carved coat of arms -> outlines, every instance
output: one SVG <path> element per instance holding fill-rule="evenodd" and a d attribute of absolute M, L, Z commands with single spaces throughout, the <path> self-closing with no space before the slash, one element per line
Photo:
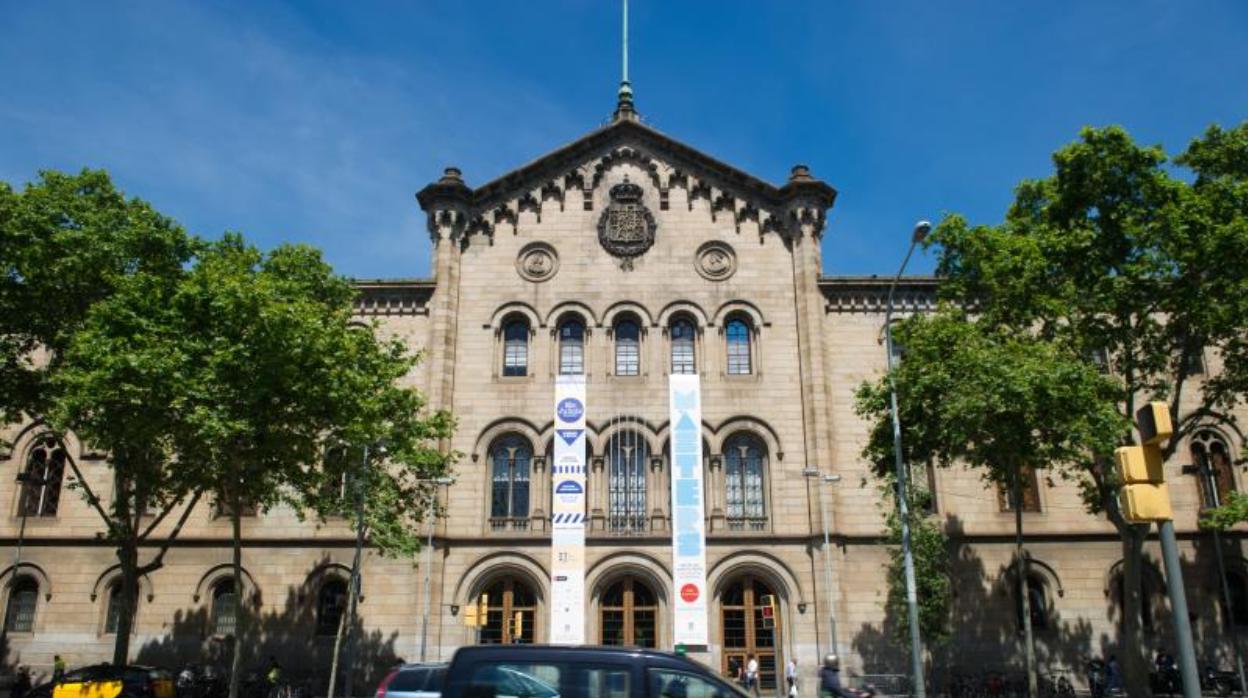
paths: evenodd
<path fill-rule="evenodd" d="M 598 230 L 600 243 L 612 255 L 622 258 L 621 268 L 632 269 L 632 259 L 647 251 L 654 243 L 657 224 L 652 214 L 642 202 L 643 192 L 641 186 L 629 182 L 626 176 L 623 182 L 612 187 L 609 192 L 611 201 L 599 219 Z"/>

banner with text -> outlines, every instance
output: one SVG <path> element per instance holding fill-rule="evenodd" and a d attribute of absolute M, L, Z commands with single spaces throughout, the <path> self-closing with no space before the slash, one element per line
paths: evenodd
<path fill-rule="evenodd" d="M 674 628 L 673 639 L 675 644 L 708 645 L 708 609 L 706 587 L 706 568 L 701 423 L 700 383 L 698 374 L 674 374 L 670 376 L 669 391 L 672 466 L 671 479 L 672 520 L 673 534 Z"/>
<path fill-rule="evenodd" d="M 555 435 L 551 470 L 553 490 L 551 504 L 552 529 L 551 596 L 550 643 L 582 645 L 585 641 L 584 592 L 586 497 L 586 436 L 585 377 L 578 375 L 559 375 L 555 384 Z"/>

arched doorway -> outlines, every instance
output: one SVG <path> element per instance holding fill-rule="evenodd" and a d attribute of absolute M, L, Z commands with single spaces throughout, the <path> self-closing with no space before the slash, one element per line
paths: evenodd
<path fill-rule="evenodd" d="M 657 647 L 658 605 L 654 592 L 637 577 L 626 577 L 611 584 L 602 594 L 599 607 L 600 644 L 610 646 Z"/>
<path fill-rule="evenodd" d="M 762 579 L 751 574 L 744 574 L 732 580 L 724 587 L 720 597 L 722 646 L 721 670 L 730 675 L 732 666 L 746 666 L 749 655 L 753 654 L 759 662 L 760 687 L 764 690 L 775 689 L 777 677 L 777 667 L 782 664 L 782 657 L 776 641 L 783 633 L 783 618 L 778 608 L 774 628 L 764 628 L 763 596 L 775 595 L 775 591 Z"/>
<path fill-rule="evenodd" d="M 487 607 L 487 622 L 480 632 L 480 643 L 485 644 L 530 644 L 534 642 L 537 605 L 536 596 L 531 586 L 519 578 L 505 577 L 489 585 L 483 593 L 488 596 Z M 518 632 L 515 624 L 518 618 L 520 627 Z"/>

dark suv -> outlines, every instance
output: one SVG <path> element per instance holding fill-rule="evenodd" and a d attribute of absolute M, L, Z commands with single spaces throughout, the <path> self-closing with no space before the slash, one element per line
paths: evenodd
<path fill-rule="evenodd" d="M 482 645 L 461 648 L 456 652 L 448 669 L 440 698 L 741 698 L 747 695 L 702 665 L 680 655 L 652 650 L 619 648 L 516 645 Z"/>

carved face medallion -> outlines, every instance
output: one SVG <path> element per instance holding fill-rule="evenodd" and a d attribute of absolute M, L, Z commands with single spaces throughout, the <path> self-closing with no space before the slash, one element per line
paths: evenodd
<path fill-rule="evenodd" d="M 710 281 L 722 281 L 733 275 L 736 270 L 736 258 L 734 250 L 726 243 L 714 241 L 703 244 L 696 253 L 695 265 L 699 274 Z"/>
<path fill-rule="evenodd" d="M 544 281 L 554 276 L 558 269 L 558 257 L 553 247 L 543 242 L 535 242 L 525 246 L 521 249 L 516 262 L 517 270 L 521 277 L 529 281 L 538 282 Z"/>
<path fill-rule="evenodd" d="M 622 258 L 621 268 L 632 269 L 632 259 L 647 251 L 654 243 L 657 224 L 652 214 L 642 202 L 643 191 L 640 186 L 630 183 L 626 175 L 623 183 L 613 186 L 610 191 L 611 201 L 599 219 L 598 228 L 600 244 L 612 255 Z"/>

